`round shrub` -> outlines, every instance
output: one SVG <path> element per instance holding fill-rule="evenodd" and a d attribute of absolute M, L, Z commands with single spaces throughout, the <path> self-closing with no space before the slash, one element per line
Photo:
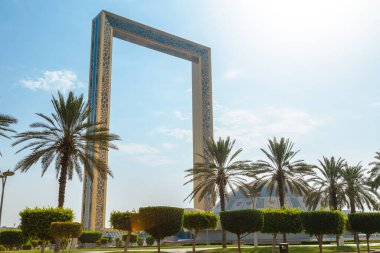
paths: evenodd
<path fill-rule="evenodd" d="M 139 247 L 143 246 L 144 242 L 144 238 L 140 238 L 140 236 L 137 241 L 137 243 Z"/>
<path fill-rule="evenodd" d="M 164 238 L 168 236 L 174 235 L 182 229 L 183 221 L 183 216 L 184 210 L 181 208 L 162 206 L 158 206 L 156 207 L 145 207 L 139 209 L 139 216 L 141 224 L 145 231 L 157 240 L 158 251 L 160 251 L 160 241 Z"/>
<path fill-rule="evenodd" d="M 0 251 L 7 251 L 7 249 L 2 245 L 0 245 Z"/>
<path fill-rule="evenodd" d="M 138 239 L 138 235 L 136 234 L 130 234 L 130 241 L 128 242 L 133 243 L 137 243 Z M 124 234 L 122 237 L 122 240 L 125 241 L 127 240 L 128 234 Z"/>
<path fill-rule="evenodd" d="M 102 238 L 102 233 L 98 231 L 94 231 L 86 230 L 85 231 L 84 230 L 79 238 L 78 238 L 81 243 L 96 243 L 96 241 L 100 240 L 101 236 Z"/>
<path fill-rule="evenodd" d="M 147 236 L 145 240 L 147 245 L 148 246 L 152 246 L 154 244 L 155 240 L 152 236 Z"/>
<path fill-rule="evenodd" d="M 320 253 L 322 253 L 322 246 L 323 238 L 324 234 L 332 234 L 339 235 L 344 232 L 345 221 L 344 216 L 340 211 L 311 211 L 307 212 L 301 212 L 301 219 L 302 225 L 306 233 L 311 235 L 315 235 L 318 241 L 319 245 L 319 249 Z"/>
<path fill-rule="evenodd" d="M 237 235 L 238 241 L 238 249 L 241 253 L 240 244 L 241 235 L 247 233 L 251 233 L 256 232 L 262 229 L 263 225 L 263 215 L 261 211 L 253 209 L 244 209 L 242 210 L 224 211 L 220 212 L 220 218 L 222 227 L 226 230 Z"/>
<path fill-rule="evenodd" d="M 107 237 L 102 237 L 100 240 L 100 244 L 102 244 L 103 245 L 108 243 L 109 242 L 109 238 Z"/>
<path fill-rule="evenodd" d="M 43 241 L 41 251 L 42 253 L 45 246 L 45 242 L 53 238 L 50 232 L 50 226 L 52 222 L 56 222 L 60 221 L 63 222 L 72 221 L 74 217 L 73 211 L 71 209 L 57 208 L 35 208 L 33 209 L 27 208 L 20 212 L 21 222 L 21 229 L 26 237 L 38 238 Z"/>
<path fill-rule="evenodd" d="M 66 239 L 73 238 L 79 238 L 82 233 L 82 224 L 77 222 L 52 222 L 50 226 L 51 234 L 54 238 Z"/>
<path fill-rule="evenodd" d="M 0 243 L 9 249 L 11 249 L 16 246 L 21 246 L 25 241 L 24 236 L 22 231 L 18 229 L 14 229 L 10 230 L 6 230 L 0 231 Z"/>
<path fill-rule="evenodd" d="M 30 244 L 25 244 L 23 245 L 22 246 L 22 250 L 31 250 L 32 249 L 32 245 Z"/>

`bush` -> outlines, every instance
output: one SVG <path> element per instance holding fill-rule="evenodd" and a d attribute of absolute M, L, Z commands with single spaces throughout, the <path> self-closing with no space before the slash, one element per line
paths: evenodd
<path fill-rule="evenodd" d="M 83 231 L 81 236 L 78 238 L 81 243 L 96 243 L 96 241 L 100 240 L 101 236 L 102 238 L 102 233 L 97 231 L 92 231 L 87 230 Z"/>
<path fill-rule="evenodd" d="M 31 250 L 32 249 L 32 245 L 30 244 L 25 244 L 23 245 L 22 246 L 22 250 Z"/>
<path fill-rule="evenodd" d="M 352 214 L 348 214 L 348 216 L 349 226 L 352 231 L 366 234 L 367 247 L 368 253 L 370 249 L 369 244 L 369 239 L 371 234 L 378 232 L 380 232 L 380 213 L 350 213 Z"/>
<path fill-rule="evenodd" d="M 212 213 L 208 212 L 186 212 L 184 214 L 183 227 L 187 229 L 192 231 L 193 235 L 193 252 L 195 252 L 195 244 L 197 235 L 200 230 L 207 229 L 216 229 L 218 222 L 218 216 Z"/>
<path fill-rule="evenodd" d="M 263 215 L 261 211 L 253 209 L 242 209 L 244 210 L 224 211 L 220 212 L 220 216 L 221 224 L 224 229 L 228 231 L 236 234 L 238 239 L 238 251 L 241 252 L 240 243 L 241 235 L 247 233 L 252 233 L 261 230 L 263 226 Z"/>
<path fill-rule="evenodd" d="M 38 238 L 42 241 L 41 252 L 44 252 L 46 242 L 53 238 L 50 231 L 50 226 L 52 222 L 56 222 L 60 221 L 63 222 L 72 221 L 74 217 L 73 211 L 71 209 L 57 208 L 35 208 L 33 209 L 27 208 L 20 212 L 21 222 L 20 227 L 25 237 Z"/>
<path fill-rule="evenodd" d="M 39 241 L 37 240 L 30 240 L 30 243 L 32 246 L 34 250 L 39 244 Z"/>
<path fill-rule="evenodd" d="M 140 236 L 137 241 L 137 243 L 139 247 L 143 246 L 144 242 L 144 238 L 140 238 Z"/>
<path fill-rule="evenodd" d="M 141 224 L 145 231 L 157 240 L 158 250 L 160 253 L 160 241 L 164 238 L 168 236 L 174 235 L 182 229 L 183 221 L 183 214 L 184 210 L 181 208 L 161 206 L 156 207 L 145 207 L 139 209 L 139 216 Z"/>
<path fill-rule="evenodd" d="M 137 243 L 138 239 L 138 235 L 136 234 L 130 234 L 130 238 L 129 243 Z M 127 240 L 128 234 L 124 234 L 122 237 L 122 240 L 125 241 Z"/>
<path fill-rule="evenodd" d="M 25 241 L 22 230 L 17 229 L 14 229 L 10 230 L 6 230 L 0 231 L 0 243 L 10 250 L 15 246 L 20 247 Z"/>
<path fill-rule="evenodd" d="M 109 242 L 109 238 L 107 237 L 103 237 L 99 240 L 101 245 L 104 245 L 108 243 Z"/>
<path fill-rule="evenodd" d="M 344 229 L 345 222 L 344 215 L 339 211 L 312 211 L 308 212 L 302 212 L 301 217 L 302 225 L 306 233 L 311 235 L 315 235 L 318 241 L 319 245 L 319 249 L 320 253 L 322 253 L 322 246 L 323 238 L 324 234 L 332 234 L 339 235 L 343 233 Z"/>
<path fill-rule="evenodd" d="M 2 245 L 0 245 L 0 251 L 7 251 L 7 249 Z"/>
<path fill-rule="evenodd" d="M 148 246 L 152 246 L 154 244 L 155 240 L 152 236 L 147 236 L 145 240 L 147 245 Z"/>
<path fill-rule="evenodd" d="M 282 208 L 284 209 L 268 209 L 263 211 L 264 221 L 264 225 L 261 232 L 268 233 L 272 234 L 272 253 L 276 246 L 276 240 L 277 234 L 282 233 L 298 233 L 302 232 L 301 211 L 297 209 L 288 209 Z"/>
<path fill-rule="evenodd" d="M 110 222 L 112 227 L 116 229 L 123 230 L 128 232 L 126 236 L 125 235 L 125 239 L 123 235 L 123 241 L 125 241 L 125 245 L 124 252 L 128 252 L 127 251 L 129 244 L 129 243 L 133 243 L 137 242 L 137 238 L 129 238 L 128 240 L 128 235 L 129 233 L 132 237 L 133 236 L 132 232 L 137 230 L 140 229 L 139 223 L 138 214 L 133 212 L 124 212 L 114 211 L 111 213 Z"/>
<path fill-rule="evenodd" d="M 50 226 L 51 231 L 51 235 L 55 238 L 63 239 L 78 238 L 82 233 L 82 224 L 77 222 L 52 222 Z"/>

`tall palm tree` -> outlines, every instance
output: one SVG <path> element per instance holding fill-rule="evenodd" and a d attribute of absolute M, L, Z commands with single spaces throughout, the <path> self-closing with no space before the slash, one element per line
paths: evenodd
<path fill-rule="evenodd" d="M 253 187 L 259 191 L 265 187 L 269 189 L 269 194 L 271 197 L 274 191 L 277 197 L 278 196 L 281 208 L 285 207 L 285 194 L 289 192 L 295 195 L 301 195 L 305 194 L 310 190 L 305 176 L 310 176 L 314 174 L 313 170 L 313 166 L 308 165 L 302 160 L 295 160 L 295 157 L 300 151 L 293 151 L 294 143 L 289 140 L 290 139 L 281 138 L 279 142 L 275 137 L 273 140 L 268 140 L 269 142 L 268 147 L 269 151 L 262 149 L 261 150 L 267 158 L 267 160 L 259 160 L 253 164 L 253 171 L 247 175 L 259 177 L 253 185 Z M 284 241 L 286 241 L 286 236 L 284 233 Z"/>
<path fill-rule="evenodd" d="M 366 172 L 364 168 L 359 164 L 355 166 L 350 166 L 346 165 L 341 171 L 342 183 L 342 190 L 344 194 L 342 196 L 342 200 L 345 206 L 349 207 L 351 213 L 355 213 L 357 206 L 361 211 L 366 207 L 370 210 L 377 207 L 379 196 L 373 189 L 369 183 L 368 178 L 365 176 Z M 358 234 L 354 232 L 354 238 L 356 242 L 358 252 L 360 252 Z"/>
<path fill-rule="evenodd" d="M 9 132 L 11 133 L 15 133 L 16 131 L 10 128 L 10 125 L 13 124 L 17 123 L 17 120 L 14 118 L 8 115 L 0 114 L 0 136 L 3 137 L 10 139 L 10 138 L 7 133 Z M 0 151 L 0 156 L 2 156 L 1 152 Z"/>
<path fill-rule="evenodd" d="M 42 165 L 42 172 L 41 176 L 43 176 L 53 161 L 55 161 L 56 174 L 59 182 L 59 186 L 58 207 L 63 207 L 64 203 L 66 184 L 67 180 L 71 180 L 75 172 L 81 181 L 82 177 L 82 165 L 86 174 L 92 177 L 96 168 L 100 176 L 104 177 L 108 174 L 112 176 L 111 172 L 105 161 L 99 158 L 100 152 L 108 150 L 108 148 L 118 148 L 110 142 L 120 139 L 116 134 L 109 134 L 108 130 L 102 123 L 91 123 L 89 120 L 89 106 L 84 102 L 83 95 L 76 97 L 71 91 L 66 98 L 58 91 L 58 98 L 52 97 L 51 101 L 54 108 L 54 113 L 47 115 L 40 113 L 36 114 L 43 120 L 30 125 L 32 130 L 20 133 L 15 136 L 18 140 L 12 145 L 25 144 L 17 153 L 29 148 L 32 151 L 16 165 L 15 170 L 19 170 L 22 172 L 27 172 L 31 166 L 40 161 Z"/>
<path fill-rule="evenodd" d="M 319 160 L 320 165 L 316 168 L 318 173 L 309 180 L 312 184 L 312 189 L 309 193 L 305 198 L 305 203 L 308 208 L 314 210 L 318 207 L 319 203 L 323 207 L 328 208 L 332 210 L 340 210 L 343 204 L 342 199 L 343 195 L 341 183 L 341 172 L 345 165 L 345 160 L 341 158 L 335 159 L 334 157 L 328 158 L 323 156 L 323 160 Z"/>
<path fill-rule="evenodd" d="M 228 189 L 235 195 L 235 187 L 242 189 L 245 187 L 245 178 L 242 176 L 244 171 L 249 167 L 250 161 L 233 161 L 242 152 L 241 148 L 233 152 L 233 147 L 235 143 L 235 140 L 231 141 L 229 136 L 225 140 L 220 138 L 215 142 L 212 138 L 206 142 L 205 155 L 197 154 L 205 162 L 194 164 L 194 167 L 184 171 L 187 173 L 185 178 L 191 178 L 184 184 L 199 182 L 194 189 L 185 200 L 188 199 L 193 200 L 197 195 L 199 200 L 203 199 L 207 195 L 211 196 L 215 205 L 216 198 L 219 197 L 220 201 L 221 211 L 225 211 L 225 201 L 228 196 Z M 222 234 L 223 247 L 226 248 L 226 234 L 223 229 Z"/>
<path fill-rule="evenodd" d="M 364 211 L 365 207 L 371 210 L 377 207 L 379 196 L 371 187 L 368 183 L 368 179 L 365 175 L 367 171 L 362 167 L 363 166 L 359 164 L 355 166 L 350 166 L 346 165 L 341 171 L 343 191 L 344 192 L 342 200 L 346 206 L 350 208 L 351 213 L 356 213 L 357 208 Z"/>
<path fill-rule="evenodd" d="M 376 189 L 380 187 L 380 152 L 376 152 L 375 159 L 375 161 L 370 163 L 369 165 L 372 165 L 373 167 L 370 172 L 371 176 L 370 175 L 371 181 L 371 183 L 372 187 Z"/>

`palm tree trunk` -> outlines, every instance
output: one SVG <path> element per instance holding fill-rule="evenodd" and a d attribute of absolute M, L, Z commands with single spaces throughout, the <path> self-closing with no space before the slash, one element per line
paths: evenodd
<path fill-rule="evenodd" d="M 284 177 L 281 175 L 280 175 L 277 177 L 278 191 L 280 206 L 281 208 L 285 208 L 285 198 L 284 181 Z M 286 234 L 285 232 L 283 235 L 283 242 L 285 242 L 287 241 Z"/>
<path fill-rule="evenodd" d="M 59 188 L 58 203 L 58 207 L 63 207 L 64 205 L 65 193 L 67 178 L 67 165 L 68 163 L 67 158 L 64 157 L 62 160 L 61 167 L 60 175 L 59 180 Z"/>
<path fill-rule="evenodd" d="M 338 203 L 336 189 L 335 185 L 332 185 L 331 194 L 331 199 L 332 209 L 334 210 L 338 210 Z M 337 246 L 340 246 L 339 239 L 339 235 L 336 235 L 336 242 Z"/>
<path fill-rule="evenodd" d="M 360 244 L 359 237 L 357 232 L 354 232 L 353 234 L 354 236 L 354 240 L 356 244 L 357 248 L 357 252 L 360 253 Z M 349 197 L 350 203 L 350 208 L 351 213 L 356 213 L 356 208 L 354 199 L 351 197 Z"/>
<path fill-rule="evenodd" d="M 220 186 L 219 189 L 220 202 L 221 206 L 221 211 L 225 211 L 225 190 L 223 186 Z M 222 244 L 223 248 L 226 248 L 227 247 L 226 242 L 226 232 L 222 227 Z"/>

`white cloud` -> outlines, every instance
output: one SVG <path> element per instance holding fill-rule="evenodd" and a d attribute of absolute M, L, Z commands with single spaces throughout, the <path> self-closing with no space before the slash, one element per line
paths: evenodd
<path fill-rule="evenodd" d="M 174 110 L 174 115 L 177 119 L 182 120 L 187 120 L 191 118 L 189 116 L 185 116 L 181 111 L 177 110 L 175 112 Z"/>
<path fill-rule="evenodd" d="M 239 70 L 231 70 L 227 71 L 224 75 L 224 77 L 227 79 L 234 79 L 240 76 L 241 75 L 241 71 Z"/>
<path fill-rule="evenodd" d="M 34 78 L 30 78 L 19 80 L 22 86 L 32 90 L 59 90 L 65 92 L 72 89 L 79 88 L 83 87 L 85 85 L 79 81 L 77 76 L 74 72 L 67 70 L 59 70 L 57 71 L 45 71 L 42 75 L 42 77 Z"/>
<path fill-rule="evenodd" d="M 160 150 L 154 147 L 148 145 L 142 144 L 131 143 L 127 144 L 122 144 L 118 145 L 120 151 L 126 155 L 131 159 L 134 161 L 144 165 L 153 166 L 160 166 L 173 164 L 177 164 L 178 162 L 179 161 L 168 158 L 164 155 L 161 154 Z"/>
<path fill-rule="evenodd" d="M 263 143 L 269 138 L 276 137 L 286 137 L 293 138 L 304 135 L 307 135 L 324 122 L 324 119 L 294 108 L 280 108 L 270 107 L 257 112 L 254 112 L 246 110 L 232 110 L 225 108 L 222 109 L 215 118 L 215 137 L 221 136 L 222 137 L 230 136 L 235 139 L 246 148 L 256 148 Z"/>
<path fill-rule="evenodd" d="M 160 127 L 156 129 L 157 132 L 170 136 L 171 136 L 177 139 L 184 140 L 189 143 L 193 142 L 192 141 L 192 131 L 190 130 L 178 128 L 172 128 Z"/>
<path fill-rule="evenodd" d="M 166 149 L 171 149 L 177 146 L 175 145 L 177 144 L 169 143 L 162 143 L 162 146 Z"/>

